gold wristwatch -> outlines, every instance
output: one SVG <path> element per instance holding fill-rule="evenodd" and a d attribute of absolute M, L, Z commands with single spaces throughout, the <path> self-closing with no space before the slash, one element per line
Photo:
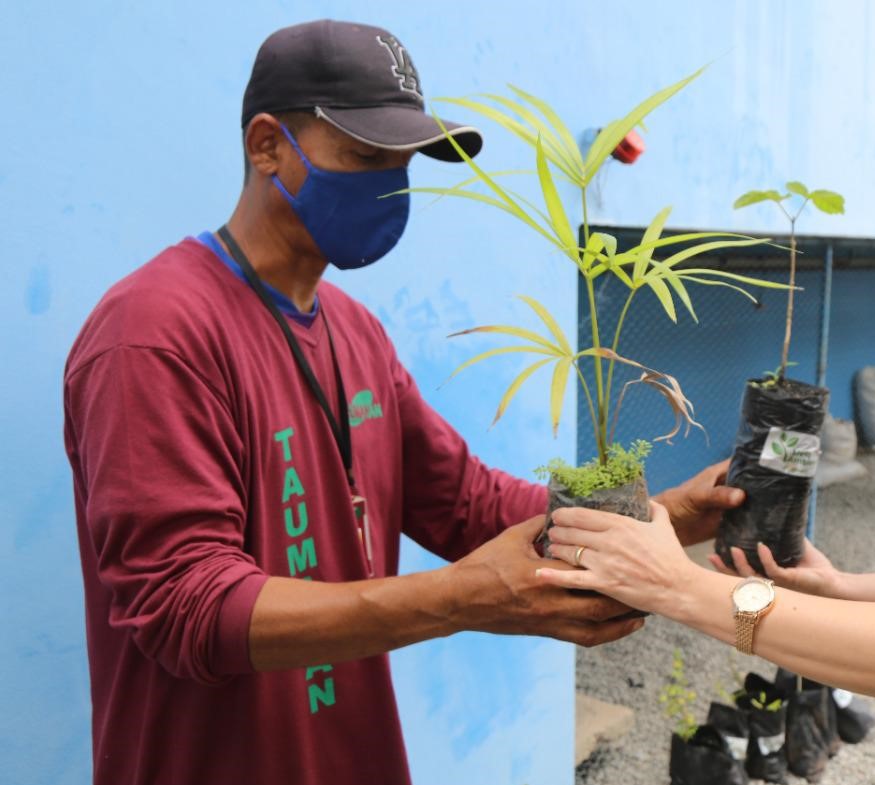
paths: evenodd
<path fill-rule="evenodd" d="M 774 605 L 776 596 L 773 581 L 757 577 L 749 577 L 736 584 L 731 594 L 734 606 L 736 649 L 745 654 L 752 654 L 755 628 L 760 618 L 767 614 Z"/>

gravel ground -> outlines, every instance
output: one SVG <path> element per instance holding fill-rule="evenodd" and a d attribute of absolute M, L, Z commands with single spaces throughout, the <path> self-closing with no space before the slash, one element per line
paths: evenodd
<path fill-rule="evenodd" d="M 662 618 L 650 618 L 642 631 L 625 640 L 591 649 L 577 649 L 577 688 L 598 699 L 631 707 L 635 712 L 635 727 L 619 741 L 601 747 L 577 769 L 576 785 L 667 785 L 671 726 L 661 713 L 658 695 L 671 669 L 673 650 L 679 647 L 683 653 L 690 687 L 697 692 L 696 717 L 704 722 L 710 700 L 718 700 L 721 689 L 731 693 L 736 688 L 738 675 L 753 671 L 772 679 L 776 666 L 760 658 L 741 655 L 728 646 Z M 875 557 L 869 547 L 860 547 L 870 541 L 875 519 L 875 453 L 858 456 L 870 471 L 867 477 L 818 491 L 816 542 L 840 569 L 857 572 L 875 572 Z M 875 785 L 875 731 L 859 745 L 845 745 L 828 764 L 820 785 Z M 806 781 L 789 775 L 789 785 L 797 785 Z M 872 708 L 875 713 L 875 700 L 866 698 Z"/>

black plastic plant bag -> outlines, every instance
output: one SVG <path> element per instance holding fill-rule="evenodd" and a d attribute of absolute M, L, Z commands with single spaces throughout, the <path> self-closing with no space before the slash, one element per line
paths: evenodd
<path fill-rule="evenodd" d="M 844 743 L 855 744 L 861 742 L 875 725 L 875 718 L 865 703 L 857 696 L 845 690 L 831 689 L 831 696 L 836 707 L 837 729 L 840 738 Z"/>
<path fill-rule="evenodd" d="M 835 713 L 835 729 L 841 741 L 852 744 L 858 743 L 864 739 L 875 725 L 875 717 L 864 701 L 852 693 L 841 689 L 829 688 L 831 699 Z M 796 675 L 782 668 L 776 674 L 776 683 L 780 683 L 788 692 L 796 689 Z M 802 688 L 810 688 L 824 686 L 817 682 L 807 679 L 802 679 Z"/>
<path fill-rule="evenodd" d="M 731 755 L 743 767 L 745 762 L 749 740 L 749 726 L 748 719 L 744 712 L 737 708 L 712 701 L 709 708 L 706 724 L 717 729 L 725 739 Z"/>
<path fill-rule="evenodd" d="M 786 756 L 789 770 L 811 782 L 818 782 L 823 774 L 830 755 L 830 736 L 829 717 L 830 697 L 827 689 L 821 687 L 793 692 L 788 699 L 787 712 Z"/>
<path fill-rule="evenodd" d="M 552 515 L 558 509 L 565 507 L 580 507 L 599 510 L 632 517 L 643 522 L 650 521 L 649 497 L 645 476 L 643 475 L 631 483 L 613 488 L 596 490 L 586 497 L 575 496 L 570 493 L 568 488 L 551 477 L 548 486 L 548 508 L 544 527 L 534 544 L 536 551 L 543 556 L 549 543 L 549 529 L 553 526 Z M 632 610 L 622 616 L 616 617 L 615 620 L 646 617 L 648 613 L 636 610 Z M 579 589 L 568 589 L 571 594 L 582 596 L 594 596 L 596 592 Z"/>
<path fill-rule="evenodd" d="M 743 692 L 736 695 L 736 703 L 739 709 L 743 711 L 748 720 L 749 740 L 744 768 L 752 778 L 774 783 L 786 783 L 787 767 L 785 752 L 786 707 L 783 702 L 785 694 L 774 684 L 755 673 L 749 673 L 745 680 Z M 755 702 L 763 706 L 773 705 L 776 700 L 780 702 L 780 708 L 771 710 L 757 707 Z"/>
<path fill-rule="evenodd" d="M 839 724 L 839 700 L 845 707 L 850 708 L 851 701 L 845 701 L 845 695 L 853 698 L 852 694 L 843 690 L 834 690 L 826 685 L 812 679 L 800 679 L 796 674 L 779 667 L 775 677 L 775 684 L 783 690 L 789 698 L 792 693 L 801 689 L 807 691 L 823 690 L 827 695 L 825 704 L 826 720 L 826 732 L 825 736 L 827 751 L 831 757 L 838 752 L 843 740 Z M 847 719 L 846 726 L 852 735 L 861 729 L 854 719 L 863 719 L 859 717 L 852 718 L 842 709 Z M 856 707 L 865 709 L 859 700 Z M 875 722 L 873 718 L 866 712 L 871 722 Z M 862 732 L 865 736 L 868 727 Z M 838 691 L 839 699 L 835 699 Z"/>
<path fill-rule="evenodd" d="M 719 528 L 715 548 L 726 566 L 733 566 L 730 547 L 736 545 L 744 551 L 751 566 L 762 574 L 763 568 L 755 548 L 760 540 L 769 546 L 779 565 L 787 567 L 797 564 L 803 552 L 809 498 L 820 450 L 819 434 L 827 411 L 828 390 L 792 380 L 764 387 L 762 380 L 749 380 L 744 392 L 740 422 L 734 451 L 727 477 L 727 484 L 745 490 L 747 496 L 743 506 L 725 512 Z"/>
<path fill-rule="evenodd" d="M 596 490 L 587 497 L 572 496 L 566 486 L 551 478 L 548 484 L 548 506 L 545 525 L 535 544 L 543 550 L 549 543 L 548 531 L 552 526 L 552 515 L 558 509 L 566 507 L 582 507 L 629 516 L 641 521 L 650 521 L 650 515 L 648 491 L 645 477 L 643 475 L 633 482 L 616 488 Z"/>
<path fill-rule="evenodd" d="M 706 724 L 700 726 L 690 740 L 686 741 L 676 734 L 672 734 L 669 770 L 671 785 L 747 785 L 748 779 L 741 764 L 732 756 L 726 741 L 717 729 Z"/>

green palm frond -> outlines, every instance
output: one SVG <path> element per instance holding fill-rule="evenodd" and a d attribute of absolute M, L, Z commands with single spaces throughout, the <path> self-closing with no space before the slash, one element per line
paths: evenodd
<path fill-rule="evenodd" d="M 567 339 L 556 320 L 543 305 L 533 298 L 525 295 L 519 295 L 519 299 L 526 303 L 537 315 L 555 338 L 559 347 L 564 355 L 569 356 L 573 353 L 570 342 Z"/>
<path fill-rule="evenodd" d="M 659 91 L 643 101 L 624 117 L 608 124 L 602 129 L 589 149 L 584 162 L 586 174 L 582 187 L 586 187 L 592 180 L 598 170 L 629 132 L 641 123 L 645 117 L 694 80 L 706 69 L 703 67 L 687 77 L 674 84 Z"/>
<path fill-rule="evenodd" d="M 649 263 L 652 258 L 655 246 L 649 244 L 653 243 L 659 239 L 672 208 L 669 206 L 659 212 L 645 231 L 642 238 L 642 242 L 638 247 L 637 257 L 635 260 L 632 277 L 633 281 L 637 282 L 642 279 Z"/>
<path fill-rule="evenodd" d="M 664 235 L 672 208 L 663 208 L 653 218 L 636 246 L 619 252 L 616 238 L 605 232 L 589 232 L 587 214 L 587 189 L 598 171 L 625 136 L 657 108 L 698 77 L 704 69 L 698 71 L 650 96 L 621 118 L 605 125 L 584 155 L 569 127 L 546 101 L 509 84 L 511 95 L 484 94 L 466 98 L 436 99 L 467 109 L 495 123 L 533 149 L 535 168 L 531 173 L 514 170 L 486 171 L 471 159 L 436 117 L 452 147 L 469 168 L 472 175 L 450 188 L 409 188 L 408 192 L 463 198 L 506 212 L 546 241 L 552 251 L 560 251 L 575 264 L 585 284 L 592 340 L 590 347 L 576 352 L 554 318 L 542 304 L 530 297 L 521 297 L 543 324 L 543 332 L 504 324 L 477 327 L 455 334 L 491 333 L 514 339 L 514 343 L 479 353 L 455 369 L 451 377 L 479 362 L 501 356 L 532 354 L 532 362 L 516 375 L 501 398 L 494 422 L 500 419 L 521 387 L 540 369 L 553 365 L 549 393 L 551 427 L 556 434 L 570 377 L 576 375 L 586 399 L 600 460 L 606 459 L 615 428 L 608 429 L 611 410 L 614 425 L 627 389 L 633 384 L 642 384 L 656 390 L 669 402 L 676 419 L 674 429 L 663 438 L 670 440 L 683 427 L 701 427 L 693 418 L 693 407 L 674 378 L 618 354 L 621 332 L 635 294 L 641 289 L 651 290 L 670 320 L 677 322 L 679 305 L 697 322 L 690 285 L 725 286 L 757 302 L 749 287 L 789 288 L 782 284 L 691 264 L 695 258 L 722 250 L 744 248 L 768 241 L 730 232 L 688 232 Z M 599 303 L 593 284 L 601 275 L 613 275 L 629 292 L 615 325 L 611 349 L 601 345 Z M 583 210 L 582 240 L 578 240 L 577 223 L 566 210 L 561 190 L 563 183 L 573 183 Z M 614 402 L 611 396 L 614 368 L 619 363 L 638 368 L 641 377 L 625 384 Z M 530 199 L 505 186 L 508 176 L 535 174 L 538 196 Z M 826 210 L 840 207 L 830 192 L 818 193 Z M 793 194 L 805 189 L 808 199 L 815 199 L 801 183 L 786 186 Z M 591 364 L 589 380 L 581 366 Z M 783 198 L 777 191 L 761 198 Z"/>
<path fill-rule="evenodd" d="M 542 367 L 551 361 L 549 358 L 537 362 L 523 370 L 513 381 L 502 397 L 491 425 L 495 425 L 503 415 L 512 399 L 513 399 L 523 384 L 529 377 Z"/>
<path fill-rule="evenodd" d="M 481 101 L 463 98 L 439 98 L 435 101 L 448 103 L 467 108 L 495 122 L 533 147 L 536 146 L 538 135 L 540 130 L 538 126 L 530 126 L 508 113 Z M 578 182 L 580 176 L 569 163 L 568 158 L 552 143 L 553 133 L 547 133 L 546 154 L 552 163 L 574 182 Z"/>
<path fill-rule="evenodd" d="M 548 209 L 550 224 L 565 252 L 576 262 L 579 258 L 578 244 L 576 234 L 568 218 L 550 172 L 541 142 L 539 138 L 536 150 L 537 169 L 544 202 Z"/>
<path fill-rule="evenodd" d="M 555 130 L 575 170 L 580 172 L 584 171 L 583 158 L 577 142 L 568 127 L 554 109 L 545 101 L 509 83 L 508 86 L 516 95 L 537 108 Z"/>

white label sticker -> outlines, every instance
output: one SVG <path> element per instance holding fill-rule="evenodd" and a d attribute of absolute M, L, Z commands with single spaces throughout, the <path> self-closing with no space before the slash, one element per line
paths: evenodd
<path fill-rule="evenodd" d="M 760 753 L 765 756 L 779 752 L 784 745 L 784 734 L 780 734 L 770 737 L 758 737 L 757 742 Z"/>
<path fill-rule="evenodd" d="M 774 426 L 769 432 L 759 459 L 759 465 L 781 473 L 798 477 L 815 477 L 820 451 L 820 439 L 816 435 L 786 430 Z"/>
<path fill-rule="evenodd" d="M 733 758 L 740 761 L 744 761 L 747 753 L 748 739 L 743 737 L 725 736 L 730 752 Z"/>
<path fill-rule="evenodd" d="M 839 708 L 844 709 L 850 705 L 854 697 L 851 692 L 841 689 L 834 689 L 832 692 L 834 701 Z"/>

